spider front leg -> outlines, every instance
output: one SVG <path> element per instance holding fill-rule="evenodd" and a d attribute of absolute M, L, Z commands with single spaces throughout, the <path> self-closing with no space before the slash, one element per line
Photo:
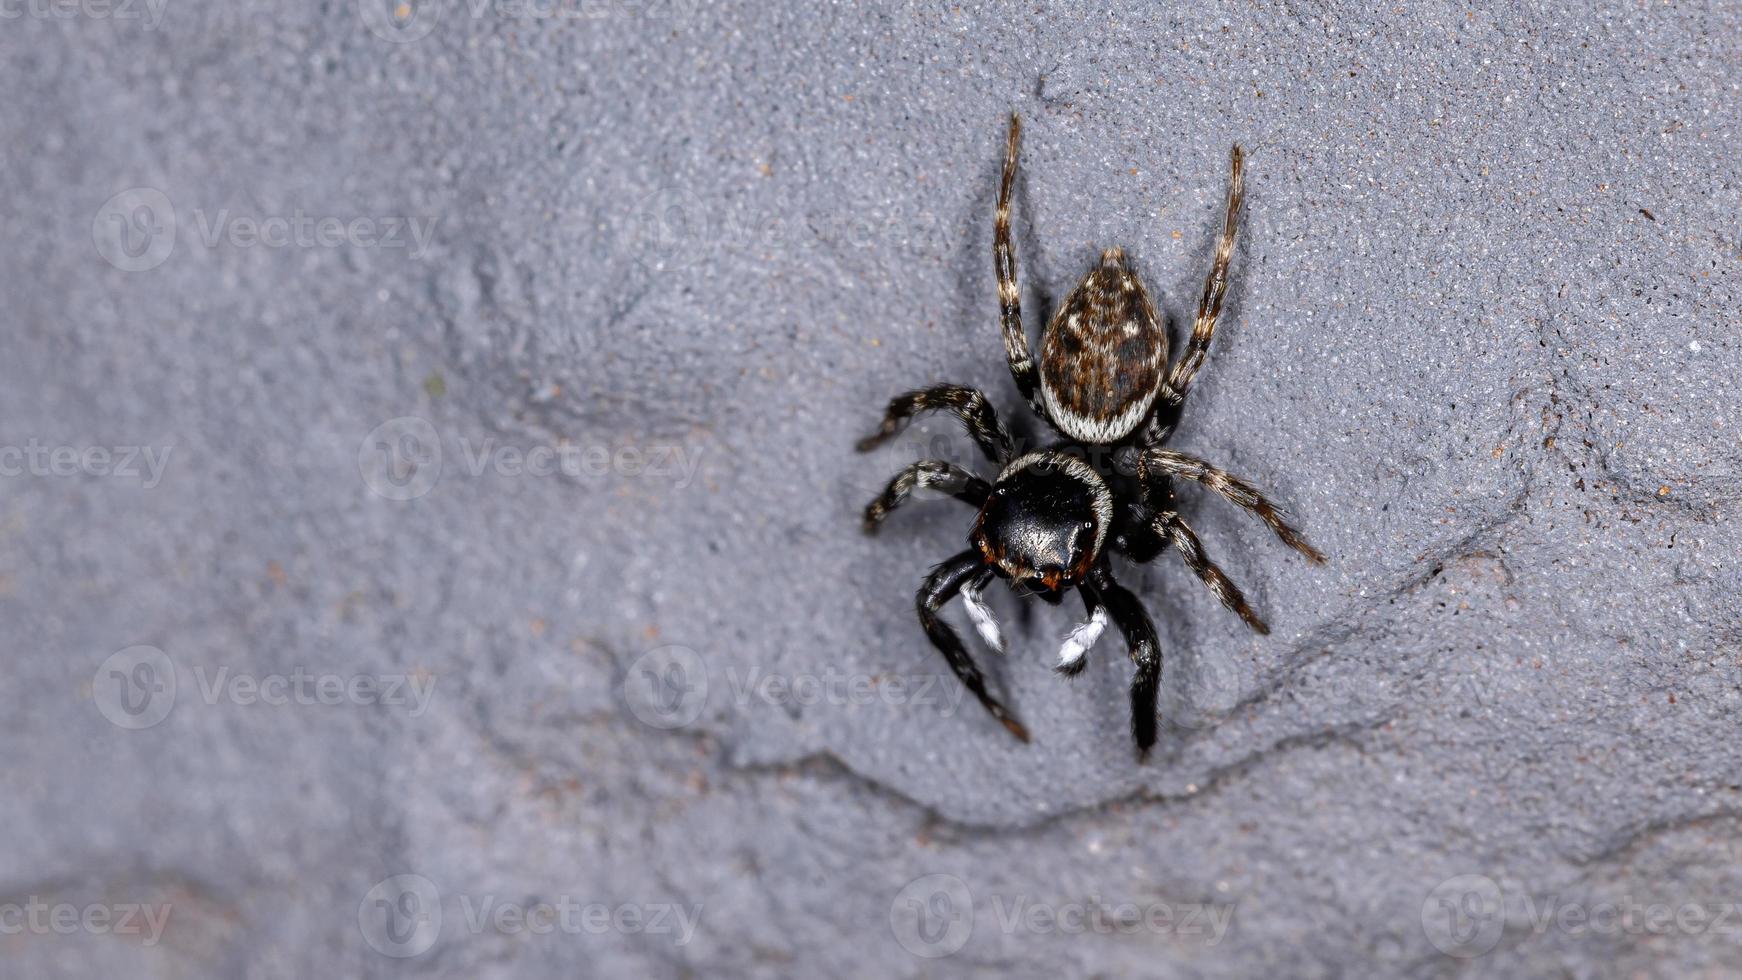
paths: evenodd
<path fill-rule="evenodd" d="M 995 410 L 984 394 L 973 388 L 951 384 L 941 384 L 929 388 L 910 391 L 891 399 L 878 431 L 856 442 L 857 450 L 863 452 L 875 448 L 896 434 L 911 417 L 922 412 L 943 410 L 952 412 L 961 421 L 976 444 L 990 461 L 1001 464 L 1009 460 L 1012 452 L 1011 440 Z"/>
<path fill-rule="evenodd" d="M 1230 161 L 1231 170 L 1223 226 L 1199 302 L 1192 332 L 1178 360 L 1173 364 L 1142 437 L 1143 444 L 1152 446 L 1161 443 L 1178 423 L 1181 408 L 1191 385 L 1206 359 L 1226 293 L 1229 279 L 1228 271 L 1239 228 L 1239 214 L 1243 200 L 1243 151 L 1237 143 L 1231 148 Z"/>
<path fill-rule="evenodd" d="M 969 549 L 955 555 L 937 567 L 927 578 L 916 596 L 916 605 L 921 624 L 932 643 L 944 657 L 957 677 L 994 718 L 1022 742 L 1027 743 L 1030 739 L 1028 731 L 986 688 L 983 676 L 955 632 L 938 614 L 940 608 L 972 581 L 984 574 L 986 566 L 977 550 Z"/>
<path fill-rule="evenodd" d="M 1161 675 L 1161 656 L 1159 644 L 1153 624 L 1137 597 L 1114 580 L 1108 567 L 1104 562 L 1092 570 L 1082 587 L 1093 589 L 1126 640 L 1135 671 L 1130 690 L 1131 728 L 1140 761 L 1145 761 L 1157 737 L 1157 698 Z"/>
<path fill-rule="evenodd" d="M 916 488 L 935 488 L 976 507 L 983 506 L 992 488 L 987 482 L 946 461 L 931 459 L 912 463 L 894 477 L 882 493 L 864 508 L 863 528 L 866 533 L 875 534 L 889 514 L 908 500 Z"/>
<path fill-rule="evenodd" d="M 1046 419 L 1047 415 L 1039 395 L 1038 372 L 1029 347 L 1022 319 L 1017 269 L 1011 238 L 1010 219 L 1010 204 L 1016 172 L 1020 135 L 1020 118 L 1013 113 L 1009 125 L 1005 160 L 1002 172 L 995 219 L 994 255 L 1000 306 L 1000 322 L 1009 367 L 1021 395 L 1041 418 Z"/>

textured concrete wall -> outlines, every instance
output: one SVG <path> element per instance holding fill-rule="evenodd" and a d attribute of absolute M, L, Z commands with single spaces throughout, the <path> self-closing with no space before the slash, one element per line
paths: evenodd
<path fill-rule="evenodd" d="M 423 4 L 19 3 L 5 5 L 0 248 L 0 609 L 8 639 L 0 762 L 0 950 L 8 976 L 1167 976 L 1714 975 L 1742 970 L 1739 591 L 1742 8 L 1733 3 L 1388 7 L 1338 2 L 853 7 L 656 0 Z M 850 452 L 893 392 L 941 379 L 978 385 L 1031 433 L 1001 358 L 989 238 L 1005 114 L 1028 123 L 1015 223 L 1030 329 L 1106 245 L 1125 246 L 1180 335 L 1208 260 L 1233 141 L 1249 151 L 1247 219 L 1227 315 L 1175 443 L 1269 487 L 1333 560 L 1313 568 L 1238 511 L 1187 488 L 1184 513 L 1275 629 L 1251 634 L 1172 558 L 1121 573 L 1147 600 L 1166 650 L 1163 739 L 1146 767 L 1131 757 L 1121 643 L 1106 637 L 1074 683 L 1048 669 L 1073 612 L 992 595 L 1013 651 L 987 668 L 1036 738 L 1020 746 L 964 695 L 916 626 L 910 596 L 927 566 L 960 548 L 971 512 L 947 499 L 915 503 L 868 540 L 857 510 L 909 458 L 972 453 L 946 420 L 927 422 L 870 456 Z"/>

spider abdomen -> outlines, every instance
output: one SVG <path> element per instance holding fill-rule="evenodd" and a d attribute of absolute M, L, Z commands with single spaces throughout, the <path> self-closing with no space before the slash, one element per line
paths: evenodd
<path fill-rule="evenodd" d="M 1113 444 L 1131 433 L 1147 416 L 1162 385 L 1168 357 L 1166 333 L 1141 282 L 1127 265 L 1122 250 L 1110 248 L 1065 301 L 1045 330 L 1041 342 L 1039 379 L 1042 399 L 1055 424 L 1068 437 L 1089 444 Z"/>

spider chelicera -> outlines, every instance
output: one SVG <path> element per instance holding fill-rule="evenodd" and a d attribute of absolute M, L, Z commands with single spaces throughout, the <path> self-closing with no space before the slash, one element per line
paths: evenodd
<path fill-rule="evenodd" d="M 871 533 L 919 487 L 937 489 L 979 508 L 966 549 L 934 568 L 917 594 L 919 622 L 962 683 L 1018 740 L 1029 741 L 1027 729 L 987 689 L 983 676 L 953 629 L 938 614 L 957 593 L 985 644 L 1002 653 L 1003 635 L 980 593 L 997 576 L 1056 605 L 1074 588 L 1084 601 L 1087 619 L 1065 637 L 1055 670 L 1075 676 L 1110 619 L 1123 635 L 1136 669 L 1130 691 L 1133 736 L 1142 759 L 1156 741 L 1156 703 L 1162 662 L 1154 625 L 1137 597 L 1114 580 L 1110 558 L 1114 553 L 1141 564 L 1152 560 L 1170 545 L 1219 600 L 1260 634 L 1269 630 L 1236 586 L 1208 556 L 1194 532 L 1172 508 L 1174 478 L 1196 482 L 1261 519 L 1283 542 L 1316 563 L 1325 560 L 1254 486 L 1197 458 L 1161 447 L 1177 426 L 1190 385 L 1204 363 L 1224 298 L 1243 194 L 1241 148 L 1234 145 L 1224 222 L 1185 351 L 1170 367 L 1165 325 L 1121 249 L 1108 249 L 1059 308 L 1043 332 L 1038 365 L 1031 354 L 1022 319 L 1009 216 L 1021 125 L 1012 114 L 997 203 L 994 250 L 1004 347 L 1018 389 L 1033 411 L 1063 438 L 1037 451 L 1020 453 L 983 392 L 949 383 L 907 392 L 891 400 L 879 430 L 856 444 L 864 452 L 886 441 L 917 413 L 936 410 L 952 412 L 999 472 L 991 483 L 945 460 L 920 460 L 902 470 L 864 511 L 864 528 Z"/>

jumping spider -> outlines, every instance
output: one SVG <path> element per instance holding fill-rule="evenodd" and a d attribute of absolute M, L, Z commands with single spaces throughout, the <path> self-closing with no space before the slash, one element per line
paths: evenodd
<path fill-rule="evenodd" d="M 939 609 L 959 592 L 982 640 L 1001 654 L 1005 641 L 980 592 L 995 576 L 1057 605 L 1073 587 L 1082 597 L 1088 618 L 1065 637 L 1055 670 L 1075 676 L 1110 619 L 1123 635 L 1136 668 L 1130 691 L 1133 736 L 1141 759 L 1155 743 L 1161 656 L 1154 626 L 1138 598 L 1113 578 L 1110 558 L 1115 553 L 1140 564 L 1151 561 L 1170 545 L 1220 601 L 1260 634 L 1269 631 L 1236 586 L 1208 556 L 1195 533 L 1172 508 L 1174 478 L 1197 482 L 1259 518 L 1286 544 L 1316 563 L 1325 560 L 1254 486 L 1201 460 L 1161 447 L 1176 428 L 1188 390 L 1206 357 L 1225 294 L 1242 198 L 1242 149 L 1234 145 L 1224 223 L 1185 352 L 1170 368 L 1165 325 L 1121 249 L 1108 249 L 1059 308 L 1043 332 L 1038 365 L 1032 357 L 1022 320 L 1009 214 L 1021 125 L 1012 115 L 997 203 L 994 251 L 1005 352 L 1017 387 L 1034 412 L 1064 438 L 1048 447 L 1019 455 L 991 403 L 979 390 L 945 383 L 894 397 L 877 432 L 858 442 L 860 452 L 879 446 L 919 412 L 942 410 L 956 414 L 980 449 L 1000 469 L 992 483 L 946 461 L 931 459 L 910 464 L 865 508 L 864 527 L 870 533 L 919 486 L 939 489 L 978 508 L 967 548 L 935 567 L 917 594 L 918 615 L 925 632 L 964 685 L 1018 740 L 1029 741 L 1027 729 L 987 690 L 982 674 Z"/>

